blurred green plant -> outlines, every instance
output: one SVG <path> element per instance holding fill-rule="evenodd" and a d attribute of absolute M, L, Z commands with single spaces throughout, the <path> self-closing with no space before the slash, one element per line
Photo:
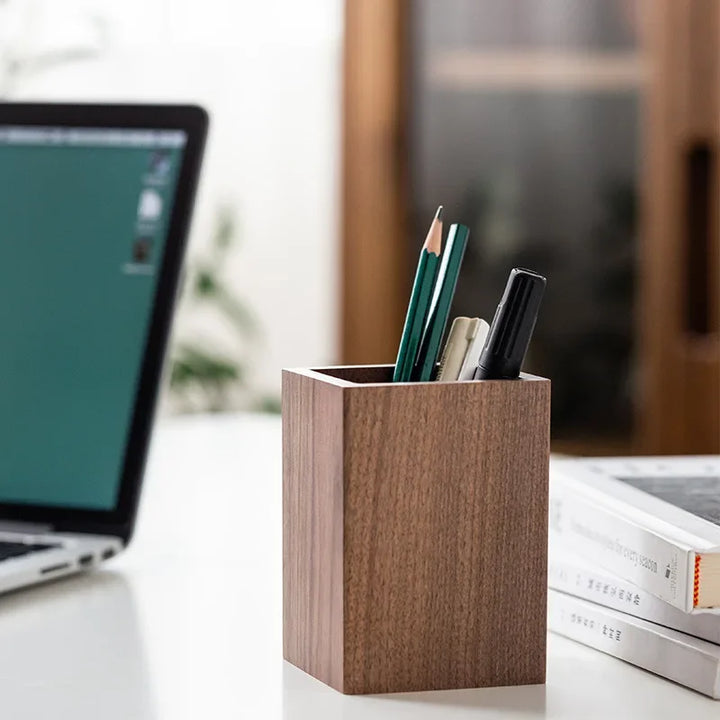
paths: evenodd
<path fill-rule="evenodd" d="M 252 350 L 260 343 L 261 335 L 257 320 L 241 298 L 237 296 L 223 274 L 229 255 L 237 244 L 236 224 L 232 211 L 226 207 L 219 211 L 210 247 L 206 253 L 189 263 L 187 280 L 183 296 L 183 304 L 186 308 L 212 314 L 231 331 L 231 339 L 237 350 L 227 351 L 201 337 L 192 340 L 178 339 L 171 350 L 170 392 L 172 398 L 181 410 L 220 412 L 239 407 L 267 412 L 279 412 L 279 400 L 272 396 L 258 395 L 247 380 Z"/>

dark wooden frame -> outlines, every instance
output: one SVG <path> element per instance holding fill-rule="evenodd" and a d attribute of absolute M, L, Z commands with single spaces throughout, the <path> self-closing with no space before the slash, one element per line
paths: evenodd
<path fill-rule="evenodd" d="M 720 453 L 720 268 L 718 158 L 720 144 L 720 5 L 714 0 L 650 0 L 644 4 L 643 30 L 649 77 L 645 88 L 643 130 L 644 151 L 640 182 L 642 192 L 640 252 L 638 270 L 639 287 L 638 350 L 640 390 L 636 416 L 638 448 L 646 453 Z M 696 147 L 706 147 L 714 158 L 707 181 L 708 216 L 705 228 L 705 266 L 695 270 L 707 273 L 701 304 L 706 304 L 707 324 L 701 333 L 692 327 L 690 302 L 695 291 L 689 264 L 703 260 L 692 257 L 692 224 L 703 209 L 695 207 L 690 175 L 690 157 Z"/>

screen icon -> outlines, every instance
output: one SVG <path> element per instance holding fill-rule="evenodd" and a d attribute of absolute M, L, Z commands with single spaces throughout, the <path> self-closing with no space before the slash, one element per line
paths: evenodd
<path fill-rule="evenodd" d="M 171 154 L 169 150 L 165 149 L 157 149 L 151 154 L 149 164 L 149 172 L 157 176 L 165 177 L 169 174 L 172 166 Z"/>
<path fill-rule="evenodd" d="M 150 257 L 153 243 L 152 238 L 146 237 L 140 237 L 134 241 L 132 249 L 132 260 L 134 263 L 143 264 L 150 262 Z"/>
<path fill-rule="evenodd" d="M 137 213 L 140 220 L 146 221 L 150 221 L 158 219 L 162 212 L 163 203 L 160 194 L 156 191 L 152 189 L 144 189 L 140 196 Z"/>

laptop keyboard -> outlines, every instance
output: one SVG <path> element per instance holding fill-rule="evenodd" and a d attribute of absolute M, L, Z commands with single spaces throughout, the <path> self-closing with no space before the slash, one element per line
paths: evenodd
<path fill-rule="evenodd" d="M 19 557 L 33 553 L 55 548 L 60 547 L 58 544 L 39 544 L 21 543 L 4 541 L 0 541 L 0 562 L 6 560 Z"/>

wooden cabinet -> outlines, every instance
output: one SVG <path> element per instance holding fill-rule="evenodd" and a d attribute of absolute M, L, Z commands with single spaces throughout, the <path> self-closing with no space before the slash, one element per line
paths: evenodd
<path fill-rule="evenodd" d="M 638 339 L 637 435 L 640 448 L 651 453 L 720 453 L 720 270 L 718 156 L 720 148 L 720 7 L 716 0 L 665 0 L 647 3 L 644 37 L 649 69 L 645 88 L 642 133 L 644 156 L 640 186 L 643 212 L 638 269 L 640 288 Z"/>
<path fill-rule="evenodd" d="M 525 265 L 546 273 L 549 285 L 526 369 L 553 378 L 553 438 L 555 449 L 586 453 L 645 453 L 720 452 L 720 267 L 717 156 L 720 139 L 719 4 L 712 0 L 446 0 L 347 0 L 345 58 L 342 360 L 353 364 L 394 360 L 418 250 L 437 203 L 446 205 L 446 218 L 470 225 L 471 238 L 452 314 L 481 315 L 490 321 L 510 267 Z"/>

